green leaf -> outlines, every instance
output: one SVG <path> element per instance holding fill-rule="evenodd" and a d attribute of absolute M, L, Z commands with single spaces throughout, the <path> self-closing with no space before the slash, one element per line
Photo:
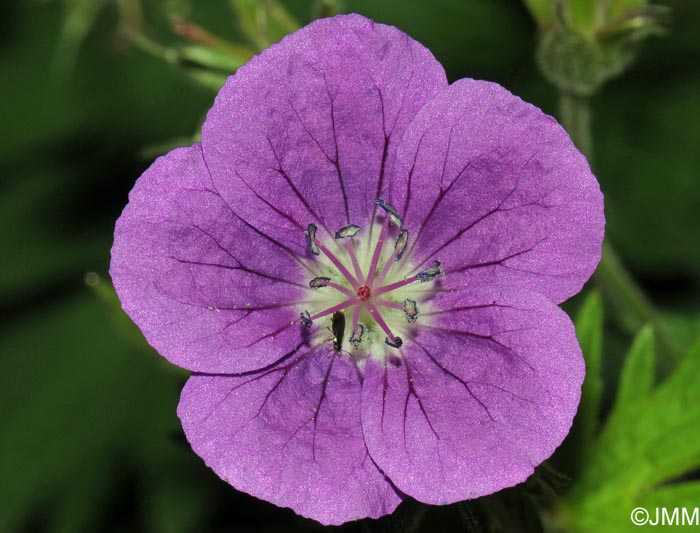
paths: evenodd
<path fill-rule="evenodd" d="M 554 4 L 549 0 L 524 0 L 524 3 L 539 26 L 549 25 L 554 17 Z"/>
<path fill-rule="evenodd" d="M 568 16 L 569 22 L 576 32 L 580 34 L 589 36 L 594 32 L 596 23 L 596 10 L 599 9 L 598 2 L 594 0 L 569 0 L 565 5 L 568 9 Z"/>
<path fill-rule="evenodd" d="M 695 344 L 668 378 L 650 393 L 654 357 L 651 331 L 640 332 L 630 352 L 630 360 L 626 361 L 615 410 L 608 420 L 584 468 L 565 501 L 561 515 L 576 531 L 624 531 L 630 527 L 629 513 L 634 507 L 647 505 L 654 501 L 673 502 L 673 508 L 682 505 L 671 498 L 682 496 L 697 506 L 697 499 L 692 499 L 698 490 L 695 483 L 658 488 L 671 481 L 700 467 L 700 388 L 697 383 L 700 372 L 700 341 Z"/>
<path fill-rule="evenodd" d="M 639 505 L 648 509 L 658 507 L 665 507 L 669 508 L 680 507 L 685 507 L 689 509 L 697 508 L 700 497 L 700 481 L 694 481 L 665 486 L 644 495 L 638 500 Z"/>
<path fill-rule="evenodd" d="M 202 68 L 220 70 L 228 73 L 232 73 L 239 67 L 248 61 L 252 57 L 252 53 L 242 48 L 240 53 L 236 57 L 229 53 L 225 53 L 212 47 L 201 45 L 190 45 L 179 48 L 179 54 L 182 61 Z"/>
<path fill-rule="evenodd" d="M 0 418 L 2 425 L 0 444 L 0 480 L 9 490 L 3 491 L 0 531 L 17 531 L 41 509 L 46 509 L 47 531 L 97 531 L 111 515 L 109 505 L 104 505 L 129 475 L 147 490 L 142 509 L 151 509 L 152 498 L 174 501 L 193 498 L 193 502 L 175 514 L 184 521 L 179 528 L 143 529 L 151 531 L 202 531 L 196 522 L 212 500 L 211 491 L 202 488 L 208 474 L 195 455 L 173 442 L 169 436 L 180 428 L 175 412 L 182 378 L 173 372 L 166 372 L 155 355 L 134 350 L 113 332 L 106 312 L 94 296 L 86 291 L 18 317 L 12 328 L 3 330 L 0 345 L 2 370 L 0 374 Z M 172 478 L 186 472 L 181 483 L 171 485 Z M 145 465 L 137 470 L 124 469 L 125 465 Z M 183 494 L 170 496 L 177 486 Z M 192 509 L 197 501 L 200 509 Z"/>
<path fill-rule="evenodd" d="M 587 368 L 586 375 L 582 390 L 582 397 L 577 417 L 577 433 L 580 440 L 580 449 L 585 450 L 589 447 L 597 428 L 603 384 L 601 374 L 602 344 L 603 313 L 602 300 L 599 291 L 594 291 L 588 295 L 579 312 L 576 321 L 576 333 L 579 340 Z"/>
<path fill-rule="evenodd" d="M 652 326 L 646 325 L 638 334 L 626 358 L 618 387 L 616 401 L 609 418 L 618 417 L 624 417 L 642 401 L 646 399 L 650 393 L 654 382 L 655 357 L 654 346 L 654 336 Z"/>
<path fill-rule="evenodd" d="M 240 28 L 252 43 L 262 50 L 277 42 L 287 35 L 299 29 L 300 25 L 284 6 L 275 0 L 231 0 L 231 4 L 239 20 Z"/>

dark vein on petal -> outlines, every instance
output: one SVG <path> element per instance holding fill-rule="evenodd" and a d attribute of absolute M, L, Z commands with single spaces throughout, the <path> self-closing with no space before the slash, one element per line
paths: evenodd
<path fill-rule="evenodd" d="M 440 310 L 429 312 L 422 313 L 422 316 L 431 316 L 455 312 L 472 310 L 476 310 L 488 308 L 503 308 L 517 310 L 521 309 L 515 307 L 503 304 L 499 304 L 494 302 L 494 303 L 487 304 L 467 305 L 468 306 L 453 307 L 448 309 Z"/>
<path fill-rule="evenodd" d="M 405 105 L 406 98 L 409 92 L 415 73 L 415 68 L 412 68 L 411 73 L 409 79 L 404 88 L 402 95 L 401 103 L 399 107 L 399 111 L 396 113 L 396 117 L 390 131 L 388 135 L 390 137 L 395 129 Z M 412 50 L 411 49 L 410 54 L 412 56 Z M 411 57 L 411 65 L 413 58 Z"/>
<path fill-rule="evenodd" d="M 382 130 L 384 139 L 379 173 L 378 178 L 377 189 L 375 194 L 375 198 L 380 198 L 382 195 L 382 190 L 385 172 L 386 161 L 388 154 L 388 149 L 390 137 L 386 130 L 385 104 L 384 103 L 383 95 L 380 88 L 376 86 L 377 91 L 380 103 L 382 120 Z M 376 203 L 373 208 L 376 212 Z"/>
<path fill-rule="evenodd" d="M 218 190 L 214 181 L 203 147 L 200 148 L 202 161 L 206 169 L 212 189 L 205 188 L 204 191 L 214 195 L 219 198 L 233 216 L 247 227 L 259 235 L 280 248 L 288 254 L 294 260 L 306 270 L 310 272 L 314 272 L 301 259 L 295 251 L 270 236 L 257 228 L 249 222 L 238 215 L 229 203 Z M 268 143 L 270 141 L 268 136 Z"/>
<path fill-rule="evenodd" d="M 414 172 L 417 162 L 422 145 L 424 139 L 427 133 L 427 130 L 422 134 L 417 147 L 416 152 L 414 156 L 412 164 L 407 180 L 407 190 L 405 199 L 404 204 L 403 213 L 404 217 L 407 217 L 408 211 L 409 206 L 412 195 L 412 183 Z"/>
<path fill-rule="evenodd" d="M 266 138 L 277 163 L 277 168 L 273 168 L 272 170 L 278 173 L 285 181 L 310 214 L 328 231 L 323 220 L 318 215 L 298 189 L 290 177 L 285 170 L 269 135 Z"/>
<path fill-rule="evenodd" d="M 233 216 L 251 230 L 260 236 L 281 249 L 291 257 L 295 261 L 307 271 L 313 273 L 313 270 L 305 263 L 301 259 L 297 253 L 289 247 L 278 241 L 238 215 L 222 195 L 216 190 L 205 189 L 205 191 L 219 198 L 227 208 Z"/>
<path fill-rule="evenodd" d="M 411 256 L 416 245 L 419 241 L 424 229 L 437 210 L 437 209 L 454 185 L 460 180 L 462 176 L 478 159 L 478 157 L 469 161 L 445 189 L 442 189 L 442 185 L 437 197 L 427 215 L 423 220 L 419 227 L 410 249 L 406 254 L 406 256 Z"/>
<path fill-rule="evenodd" d="M 172 256 L 167 257 L 178 262 L 179 263 L 207 267 L 212 267 L 236 271 L 241 271 L 255 275 L 263 278 L 298 287 L 305 289 L 307 285 L 300 284 L 280 277 L 274 276 L 250 269 L 241 265 L 233 266 L 199 261 L 187 260 Z"/>
<path fill-rule="evenodd" d="M 528 249 L 517 252 L 503 258 L 496 260 L 492 260 L 480 263 L 473 263 L 447 271 L 446 273 L 454 273 L 452 272 L 460 273 L 468 270 L 482 268 L 495 265 L 499 265 L 505 268 L 510 268 L 503 264 L 506 261 L 527 253 L 531 252 L 535 247 L 546 239 L 543 238 Z"/>
<path fill-rule="evenodd" d="M 266 372 L 283 363 L 294 356 L 305 342 L 304 339 L 297 344 L 297 346 L 273 362 L 258 369 L 237 373 L 217 373 L 195 372 L 191 375 L 196 376 L 219 377 L 243 377 L 252 376 L 262 372 Z M 310 354 L 310 352 L 301 355 L 299 361 Z"/>
<path fill-rule="evenodd" d="M 406 372 L 408 388 L 404 405 L 403 428 L 403 433 L 404 447 L 408 452 L 406 441 L 406 424 L 408 403 L 410 398 L 414 397 L 417 402 L 422 413 L 427 423 L 437 440 L 441 440 L 440 437 L 434 428 L 429 418 L 421 400 L 414 387 L 413 380 L 408 360 L 406 360 L 404 366 Z"/>
<path fill-rule="evenodd" d="M 325 373 L 320 396 L 312 418 L 313 422 L 312 451 L 312 456 L 315 461 L 315 452 L 316 446 L 317 424 L 322 404 L 325 399 L 330 374 L 336 358 L 335 354 L 331 354 L 331 360 Z"/>
<path fill-rule="evenodd" d="M 384 426 L 385 408 L 386 398 L 388 386 L 388 380 L 386 360 L 385 358 L 384 363 L 383 379 L 382 402 L 381 417 L 380 422 L 380 426 L 383 433 L 384 430 Z"/>
<path fill-rule="evenodd" d="M 327 82 L 324 75 L 324 81 L 330 104 L 330 114 L 335 150 L 335 157 L 332 162 L 336 168 L 337 176 L 343 198 L 344 206 L 346 217 L 346 224 L 350 223 L 348 198 L 342 173 L 339 160 L 340 156 L 335 118 L 335 108 L 334 99 L 329 90 L 327 84 Z"/>
<path fill-rule="evenodd" d="M 500 331 L 494 334 L 488 335 L 478 334 L 462 330 L 426 325 L 422 325 L 422 327 L 431 330 L 440 331 L 454 335 L 483 340 L 495 344 L 524 363 L 533 373 L 536 373 L 535 369 L 530 365 L 531 364 L 511 348 L 496 339 L 495 335 L 511 332 L 520 330 Z M 529 329 L 531 328 L 522 328 L 522 330 Z"/>
<path fill-rule="evenodd" d="M 293 111 L 302 127 L 312 141 L 316 144 L 323 156 L 327 159 L 329 163 L 334 164 L 335 162 L 333 158 L 329 156 L 318 140 L 316 138 L 310 131 L 301 117 L 298 111 L 291 101 L 291 99 L 288 99 L 288 102 Z"/>
<path fill-rule="evenodd" d="M 479 385 L 490 387 L 497 389 L 518 399 L 524 402 L 529 404 L 536 405 L 534 401 L 528 398 L 525 398 L 509 390 L 494 384 L 486 382 L 470 380 L 470 384 Z"/>
<path fill-rule="evenodd" d="M 255 196 L 258 199 L 264 203 L 278 214 L 290 222 L 294 225 L 299 229 L 303 231 L 305 228 L 305 226 L 293 218 L 288 214 L 275 206 L 266 199 L 259 195 L 251 185 L 242 177 L 238 171 L 234 169 L 236 175 L 246 186 Z"/>
<path fill-rule="evenodd" d="M 441 364 L 432 354 L 432 353 L 414 338 L 414 342 L 418 345 L 433 363 L 447 375 L 462 384 L 471 397 L 482 407 L 493 423 L 495 420 L 487 406 L 477 397 L 471 389 L 468 382 L 461 378 Z"/>
<path fill-rule="evenodd" d="M 453 133 L 458 124 L 454 124 L 450 129 L 447 146 L 446 148 L 445 155 L 443 159 L 443 164 L 439 184 L 440 189 L 442 192 L 444 182 L 444 178 L 449 157 L 452 141 Z"/>
<path fill-rule="evenodd" d="M 271 338 L 288 328 L 295 324 L 290 323 L 286 323 L 286 324 L 274 331 L 263 336 L 262 336 L 251 343 L 245 346 L 245 348 L 249 348 L 264 340 Z"/>
<path fill-rule="evenodd" d="M 202 420 L 205 421 L 225 402 L 226 402 L 233 392 L 248 384 L 259 380 L 274 372 L 283 371 L 283 376 L 266 396 L 265 400 L 255 416 L 251 420 L 258 416 L 271 394 L 280 384 L 290 369 L 303 360 L 303 356 L 291 362 L 288 366 L 282 367 L 277 367 L 277 365 L 285 361 L 294 355 L 298 350 L 301 345 L 301 342 L 295 349 L 289 352 L 276 361 L 262 368 L 257 370 L 239 374 L 217 374 L 193 373 L 193 376 L 230 378 L 233 377 L 246 377 L 251 376 L 251 379 L 247 380 L 232 387 L 226 394 L 209 412 Z"/>

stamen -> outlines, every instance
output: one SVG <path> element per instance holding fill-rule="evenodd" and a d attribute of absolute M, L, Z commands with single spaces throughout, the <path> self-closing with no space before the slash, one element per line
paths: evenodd
<path fill-rule="evenodd" d="M 300 314 L 300 319 L 302 323 L 305 327 L 310 328 L 312 325 L 312 321 L 310 317 L 309 312 L 306 310 L 301 313 Z"/>
<path fill-rule="evenodd" d="M 406 317 L 409 323 L 415 323 L 418 317 L 418 312 L 417 303 L 410 299 L 405 299 L 403 305 L 403 309 L 406 315 Z"/>
<path fill-rule="evenodd" d="M 408 237 L 409 235 L 408 230 L 403 229 L 399 234 L 396 241 L 395 248 L 395 261 L 399 261 L 402 257 L 407 245 L 408 241 Z"/>
<path fill-rule="evenodd" d="M 307 244 L 311 251 L 313 255 L 319 256 L 320 252 L 319 249 L 315 242 L 316 236 L 317 226 L 311 222 L 308 226 L 304 233 Z"/>
<path fill-rule="evenodd" d="M 357 281 L 354 276 L 350 273 L 341 261 L 331 252 L 317 240 L 314 240 L 314 242 L 320 251 L 322 251 L 329 259 L 347 279 L 353 287 L 355 289 L 357 289 L 359 285 Z"/>
<path fill-rule="evenodd" d="M 377 323 L 386 334 L 388 340 L 394 339 L 395 344 L 395 339 L 399 339 L 400 343 L 402 344 L 401 339 L 393 334 L 393 333 L 382 317 L 378 310 L 373 303 L 369 302 L 364 302 L 367 306 L 368 310 Z M 390 346 L 399 347 L 392 344 L 387 342 Z"/>
<path fill-rule="evenodd" d="M 327 277 L 320 276 L 312 279 L 309 283 L 310 288 L 315 289 L 323 288 L 324 287 L 328 286 L 328 282 L 331 282 L 331 278 Z"/>
<path fill-rule="evenodd" d="M 361 324 L 357 324 L 357 327 L 354 328 L 351 335 L 349 339 L 350 344 L 355 348 L 358 348 L 361 343 L 363 336 L 365 332 L 365 327 Z"/>
<path fill-rule="evenodd" d="M 399 260 L 405 250 L 408 239 L 408 230 L 402 230 L 397 238 L 394 250 L 391 256 L 384 266 L 380 274 L 377 279 L 376 284 L 380 285 L 383 281 L 390 270 L 394 262 Z"/>
<path fill-rule="evenodd" d="M 356 236 L 358 232 L 362 229 L 356 225 L 351 224 L 346 226 L 345 226 L 336 231 L 335 235 L 335 239 L 342 239 Z"/>
<path fill-rule="evenodd" d="M 378 198 L 375 200 L 375 204 L 385 210 L 389 219 L 390 219 L 391 223 L 400 228 L 403 226 L 403 221 L 399 214 L 397 209 L 392 205 L 382 199 Z"/>
<path fill-rule="evenodd" d="M 356 305 L 353 311 L 352 318 L 352 330 L 355 331 L 358 329 L 359 325 L 359 317 L 361 309 L 361 307 L 362 306 Z"/>
<path fill-rule="evenodd" d="M 335 289 L 351 297 L 356 294 L 351 290 L 332 281 L 331 278 L 320 276 L 312 279 L 309 283 L 310 288 L 314 289 L 318 289 L 328 287 Z"/>
<path fill-rule="evenodd" d="M 374 294 L 376 296 L 387 293 L 417 281 L 417 276 L 413 276 L 403 280 L 395 282 L 391 284 L 383 286 L 377 289 L 375 289 Z"/>
<path fill-rule="evenodd" d="M 425 282 L 430 281 L 434 279 L 442 273 L 442 266 L 440 261 L 435 261 L 433 266 L 421 272 L 416 275 L 417 280 L 421 282 Z"/>
<path fill-rule="evenodd" d="M 372 286 L 375 278 L 379 260 L 383 246 L 386 235 L 388 231 L 389 221 L 388 216 L 384 222 L 375 248 L 370 267 L 367 277 L 367 285 Z"/>
<path fill-rule="evenodd" d="M 404 307 L 400 304 L 387 300 L 378 300 L 376 301 L 377 305 L 395 309 L 403 311 Z"/>
<path fill-rule="evenodd" d="M 359 302 L 358 301 L 357 298 L 353 297 L 346 300 L 336 305 L 325 310 L 310 316 L 309 319 L 313 321 L 319 318 L 336 312 L 337 311 L 341 311 L 346 308 Z"/>
<path fill-rule="evenodd" d="M 385 343 L 390 346 L 398 349 L 402 346 L 403 342 L 401 338 L 397 336 L 392 339 L 391 341 L 389 337 L 385 337 Z"/>
<path fill-rule="evenodd" d="M 353 239 L 349 239 L 345 241 L 347 250 L 352 262 L 356 277 L 360 282 L 363 278 L 362 271 L 355 253 L 354 244 Z"/>

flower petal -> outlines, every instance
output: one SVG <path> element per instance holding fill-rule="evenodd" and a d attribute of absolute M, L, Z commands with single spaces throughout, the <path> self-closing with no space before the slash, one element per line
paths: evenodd
<path fill-rule="evenodd" d="M 302 343 L 301 326 L 294 322 L 298 317 L 298 305 L 304 292 L 302 267 L 295 255 L 234 213 L 212 185 L 198 145 L 188 148 L 177 149 L 156 161 L 137 182 L 130 195 L 130 200 L 116 226 L 110 273 L 124 309 L 140 328 L 152 346 L 173 363 L 193 371 L 220 372 L 239 372 L 264 367 Z"/>
<path fill-rule="evenodd" d="M 238 489 L 326 524 L 337 524 L 365 517 L 378 517 L 392 512 L 401 500 L 395 490 L 372 462 L 363 440 L 360 416 L 360 377 L 354 365 L 345 355 L 336 353 L 328 343 L 307 354 L 292 357 L 264 371 L 238 376 L 217 376 L 195 375 L 189 379 L 182 393 L 178 413 L 187 437 L 193 448 L 216 473 Z"/>
<path fill-rule="evenodd" d="M 337 229 L 350 223 L 365 224 L 374 206 L 373 201 L 386 188 L 385 172 L 393 161 L 396 147 L 406 127 L 421 106 L 447 85 L 443 69 L 428 50 L 396 28 L 375 23 L 358 15 L 345 15 L 313 22 L 257 56 L 233 75 L 219 93 L 203 127 L 203 146 L 205 157 L 217 187 L 241 216 L 304 251 L 303 229 L 312 221 L 333 234 Z"/>
<path fill-rule="evenodd" d="M 585 159 L 575 148 L 566 132 L 553 119 L 494 83 L 464 79 L 450 86 L 423 108 L 408 129 L 399 149 L 396 168 L 391 180 L 392 200 L 402 213 L 412 235 L 416 236 L 411 253 L 405 255 L 419 269 L 434 258 L 442 261 L 449 285 L 457 287 L 496 283 L 511 283 L 541 292 L 557 303 L 578 292 L 599 262 L 604 229 L 603 200 L 598 185 Z"/>
<path fill-rule="evenodd" d="M 485 495 L 524 481 L 538 464 L 550 456 L 569 431 L 578 403 L 585 370 L 573 326 L 566 314 L 541 295 L 518 289 L 493 287 L 444 293 L 433 300 L 434 311 L 420 316 L 427 326 L 416 329 L 416 337 L 404 341 L 405 362 L 399 366 L 369 362 L 366 369 L 362 401 L 362 415 L 365 438 L 372 458 L 401 491 L 425 503 L 444 504 Z"/>

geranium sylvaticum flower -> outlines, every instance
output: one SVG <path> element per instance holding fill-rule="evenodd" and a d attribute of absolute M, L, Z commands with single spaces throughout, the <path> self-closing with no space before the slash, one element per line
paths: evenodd
<path fill-rule="evenodd" d="M 201 143 L 172 151 L 156 161 L 137 182 L 116 228 L 110 273 L 124 308 L 154 347 L 171 362 L 193 372 L 182 393 L 178 413 L 191 446 L 217 474 L 238 489 L 329 525 L 388 514 L 407 496 L 436 505 L 482 496 L 522 482 L 564 440 L 578 404 L 585 367 L 570 320 L 556 305 L 579 291 L 599 261 L 604 224 L 602 195 L 586 161 L 557 122 L 494 83 L 464 79 L 448 85 L 443 69 L 426 48 L 395 28 L 351 15 L 316 21 L 258 55 L 226 81 L 204 123 Z"/>

